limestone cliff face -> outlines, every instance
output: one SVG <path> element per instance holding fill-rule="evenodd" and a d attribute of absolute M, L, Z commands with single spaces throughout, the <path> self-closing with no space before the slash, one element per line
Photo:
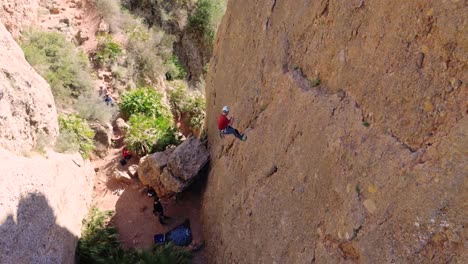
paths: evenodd
<path fill-rule="evenodd" d="M 0 134 L 0 147 L 18 153 L 30 150 L 34 145 L 39 134 L 50 141 L 54 140 L 58 132 L 57 113 L 52 93 L 48 84 L 42 77 L 38 75 L 25 59 L 22 50 L 13 39 L 10 34 L 0 22 Z"/>
<path fill-rule="evenodd" d="M 32 154 L 31 149 L 35 146 L 40 135 L 52 144 L 58 132 L 57 114 L 50 88 L 46 81 L 36 73 L 26 61 L 20 48 L 0 22 L 0 209 L 0 263 L 73 263 L 76 244 L 80 232 L 82 219 L 87 214 L 91 199 L 94 172 L 88 161 L 84 161 L 79 154 L 59 154 L 49 150 L 44 155 Z M 28 152 L 31 157 L 19 156 Z"/>
<path fill-rule="evenodd" d="M 459 263 L 467 258 L 468 142 L 467 93 L 468 71 L 467 6 L 461 1 L 351 1 L 237 0 L 230 2 L 219 32 L 207 82 L 208 130 L 212 161 L 203 204 L 203 216 L 207 253 L 211 263 Z M 216 125 L 217 116 L 223 105 L 230 105 L 236 120 L 234 126 L 247 132 L 248 140 L 244 143 L 230 137 L 219 139 Z M 314 82 L 318 77 L 322 82 L 317 87 Z"/>

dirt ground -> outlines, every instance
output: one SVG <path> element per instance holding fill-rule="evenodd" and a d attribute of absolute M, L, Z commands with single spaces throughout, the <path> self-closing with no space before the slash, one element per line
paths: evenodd
<path fill-rule="evenodd" d="M 165 213 L 170 219 L 167 225 L 161 225 L 156 216 L 152 213 L 153 207 L 153 198 L 146 195 L 146 189 L 138 179 L 133 179 L 133 183 L 124 183 L 117 180 L 113 177 L 113 171 L 116 166 L 121 166 L 119 163 L 122 148 L 115 148 L 110 150 L 109 155 L 102 159 L 93 161 L 94 168 L 98 170 L 94 183 L 93 205 L 102 210 L 112 210 L 116 212 L 110 223 L 118 229 L 121 242 L 125 248 L 149 248 L 153 243 L 153 238 L 155 234 L 164 233 L 183 223 L 187 219 L 189 219 L 192 231 L 193 241 L 203 241 L 200 217 L 200 198 L 203 187 L 203 179 L 195 183 L 192 188 L 181 194 L 177 199 L 169 200 L 163 202 Z M 194 254 L 194 263 L 204 263 L 203 252 L 198 252 Z M 134 157 L 123 168 L 138 163 L 138 158 Z"/>

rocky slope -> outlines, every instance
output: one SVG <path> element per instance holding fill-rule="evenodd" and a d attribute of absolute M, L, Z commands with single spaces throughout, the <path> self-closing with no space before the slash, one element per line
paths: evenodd
<path fill-rule="evenodd" d="M 21 30 L 23 30 L 25 26 L 28 26 L 36 23 L 37 21 L 38 11 L 40 0 L 18 0 L 14 1 L 8 0 L 0 0 L 0 20 L 11 34 L 15 37 L 19 36 Z"/>
<path fill-rule="evenodd" d="M 208 131 L 211 148 L 211 169 L 203 202 L 203 217 L 208 258 L 213 263 L 460 263 L 468 257 L 468 206 L 467 155 L 468 143 L 467 92 L 468 72 L 467 5 L 462 1 L 302 1 L 240 0 L 230 2 L 218 35 L 207 82 Z M 231 138 L 219 139 L 216 126 L 217 116 L 223 105 L 229 105 L 237 119 L 235 126 L 246 131 L 249 137 L 245 143 Z M 318 76 L 322 83 L 316 86 Z"/>
<path fill-rule="evenodd" d="M 47 145 L 52 145 L 58 132 L 57 115 L 53 98 L 48 84 L 27 63 L 21 50 L 0 22 L 0 165 L 1 169 L 0 182 L 0 263 L 73 263 L 76 242 L 80 232 L 82 219 L 87 214 L 91 199 L 93 171 L 88 162 L 83 161 L 79 154 L 69 155 L 56 153 L 47 149 Z M 38 150 L 39 141 L 46 151 L 41 155 L 32 150 Z M 18 155 L 27 153 L 28 157 Z"/>

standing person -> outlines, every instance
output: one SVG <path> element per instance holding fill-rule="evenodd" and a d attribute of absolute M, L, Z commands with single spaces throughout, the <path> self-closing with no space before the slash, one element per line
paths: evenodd
<path fill-rule="evenodd" d="M 218 128 L 222 136 L 223 135 L 228 134 L 232 134 L 239 139 L 243 141 L 244 141 L 248 138 L 243 134 L 239 133 L 239 131 L 230 125 L 233 121 L 233 117 L 229 118 L 227 117 L 229 113 L 229 107 L 225 105 L 222 109 L 222 113 L 219 115 L 218 120 Z"/>
<path fill-rule="evenodd" d="M 153 206 L 153 214 L 154 214 L 159 217 L 158 218 L 161 225 L 167 225 L 166 220 L 170 219 L 170 218 L 164 215 L 164 209 L 160 200 L 157 194 L 153 188 L 149 188 L 147 192 L 147 196 L 152 197 L 153 197 L 154 201 Z"/>
<path fill-rule="evenodd" d="M 153 212 L 158 218 L 161 225 L 165 225 L 167 224 L 166 220 L 170 219 L 170 218 L 164 215 L 164 209 L 160 200 L 157 195 L 154 197 Z"/>
<path fill-rule="evenodd" d="M 113 106 L 113 101 L 110 95 L 109 91 L 108 90 L 105 95 L 104 100 L 105 101 L 107 105 L 109 105 Z"/>

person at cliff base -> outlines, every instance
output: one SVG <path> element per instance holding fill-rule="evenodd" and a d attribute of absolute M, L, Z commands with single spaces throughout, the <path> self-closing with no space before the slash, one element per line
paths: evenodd
<path fill-rule="evenodd" d="M 231 126 L 231 125 L 233 121 L 233 117 L 229 118 L 227 117 L 229 114 L 229 110 L 230 112 L 229 106 L 224 106 L 222 109 L 222 113 L 219 115 L 218 120 L 218 127 L 221 136 L 228 134 L 232 134 L 239 139 L 243 141 L 244 141 L 248 138 L 243 134 L 239 133 L 239 131 Z"/>

